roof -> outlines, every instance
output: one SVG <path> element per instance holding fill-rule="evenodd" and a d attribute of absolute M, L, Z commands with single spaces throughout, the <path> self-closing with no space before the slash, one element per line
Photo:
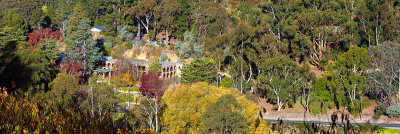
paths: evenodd
<path fill-rule="evenodd" d="M 115 59 L 114 59 L 110 56 L 102 56 L 102 58 L 101 56 L 99 60 L 102 61 L 109 61 L 114 62 L 117 60 Z"/>
<path fill-rule="evenodd" d="M 113 70 L 111 69 L 97 69 L 92 71 L 95 71 L 93 72 L 104 73 L 111 72 Z"/>
<path fill-rule="evenodd" d="M 143 40 L 130 40 L 131 44 L 134 45 L 140 45 L 145 43 L 145 41 Z"/>
<path fill-rule="evenodd" d="M 95 27 L 96 28 L 100 30 L 103 30 L 103 25 Z"/>
<path fill-rule="evenodd" d="M 103 25 L 95 27 L 94 27 L 90 29 L 92 32 L 101 32 L 103 29 Z"/>
<path fill-rule="evenodd" d="M 175 62 L 160 62 L 161 66 L 164 67 L 176 65 L 178 64 Z"/>
<path fill-rule="evenodd" d="M 149 62 L 139 61 L 131 61 L 132 64 L 137 65 L 145 66 L 149 66 L 151 64 Z M 162 67 L 163 67 L 173 66 L 178 64 L 180 63 L 172 62 L 159 62 Z"/>

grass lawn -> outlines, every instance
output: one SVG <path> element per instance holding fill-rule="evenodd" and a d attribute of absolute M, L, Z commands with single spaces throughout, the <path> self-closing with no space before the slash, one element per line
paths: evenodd
<path fill-rule="evenodd" d="M 117 89 L 120 90 L 128 92 L 129 89 L 132 89 L 129 91 L 134 92 L 136 92 L 138 90 L 134 87 L 121 87 Z"/>
<path fill-rule="evenodd" d="M 122 102 L 127 102 L 129 98 L 130 103 L 131 102 L 135 102 L 136 100 L 139 101 L 139 95 L 132 95 L 128 96 L 128 94 L 126 94 L 120 93 L 119 95 L 118 93 L 118 98 L 120 98 Z"/>

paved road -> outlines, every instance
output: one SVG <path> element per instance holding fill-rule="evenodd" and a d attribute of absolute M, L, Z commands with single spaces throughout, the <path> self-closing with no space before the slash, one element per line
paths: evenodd
<path fill-rule="evenodd" d="M 371 123 L 371 125 L 374 125 L 386 128 L 396 129 L 400 129 L 400 124 L 383 124 Z M 327 122 L 313 121 L 306 121 L 304 122 L 308 124 L 315 123 L 317 125 L 328 126 L 332 123 L 331 122 Z M 304 123 L 303 121 L 289 120 L 282 120 L 282 122 L 286 124 L 295 123 Z M 353 126 L 359 126 L 366 125 L 365 123 L 349 123 Z M 265 119 L 264 119 L 265 121 L 273 123 L 277 123 L 278 121 L 279 120 Z M 337 125 L 345 125 L 345 123 L 340 122 L 336 122 Z"/>

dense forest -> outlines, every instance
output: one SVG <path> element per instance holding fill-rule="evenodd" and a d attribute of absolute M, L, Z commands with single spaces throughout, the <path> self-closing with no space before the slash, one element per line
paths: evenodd
<path fill-rule="evenodd" d="M 257 106 L 258 98 L 265 98 L 268 103 L 273 105 L 276 111 L 293 107 L 297 103 L 301 103 L 303 110 L 314 115 L 325 114 L 330 109 L 337 109 L 345 108 L 352 116 L 356 116 L 372 103 L 377 103 L 373 118 L 378 119 L 383 115 L 392 118 L 400 118 L 400 0 L 395 0 L 0 0 L 0 86 L 2 90 L 0 96 L 0 132 L 47 132 L 90 133 L 108 131 L 116 133 L 213 133 L 268 133 L 272 131 L 267 123 L 263 121 L 262 110 Z M 150 72 L 139 76 L 126 61 L 131 60 L 124 57 L 125 52 L 136 47 L 144 47 L 154 51 L 150 54 L 159 58 L 151 59 Z M 158 49 L 174 52 L 185 67 L 179 77 L 179 85 L 169 88 L 167 81 L 160 79 L 161 65 L 157 62 L 170 61 L 169 55 L 162 53 Z M 115 69 L 115 76 L 106 83 L 99 83 L 94 70 L 100 69 L 99 60 L 102 56 L 110 56 L 121 61 Z M 140 92 L 140 99 L 119 93 L 116 89 L 126 89 Z M 90 29 L 99 25 L 102 29 L 98 37 L 94 37 Z M 139 46 L 132 45 L 134 40 L 145 42 Z M 153 41 L 160 42 L 157 46 L 148 45 Z M 137 105 L 129 106 L 135 100 Z M 127 110 L 126 99 L 129 103 Z"/>

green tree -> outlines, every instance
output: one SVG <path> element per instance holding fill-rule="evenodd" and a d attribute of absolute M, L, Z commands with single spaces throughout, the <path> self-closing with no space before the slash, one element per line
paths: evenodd
<path fill-rule="evenodd" d="M 67 74 L 68 73 L 63 72 L 58 74 L 56 78 L 50 83 L 52 90 L 46 93 L 46 98 L 49 100 L 53 101 L 64 109 L 66 110 L 70 110 L 78 104 L 77 101 L 78 96 L 76 94 L 80 87 L 79 87 L 77 79 L 73 78 L 75 77 Z"/>
<path fill-rule="evenodd" d="M 200 57 L 203 55 L 204 51 L 204 46 L 203 44 L 199 44 L 196 39 L 192 34 L 191 32 L 187 31 L 183 34 L 185 42 L 181 43 L 182 42 L 177 43 L 177 45 L 175 45 L 175 49 L 177 49 L 179 54 L 179 57 L 185 58 L 194 57 Z"/>
<path fill-rule="evenodd" d="M 17 33 L 21 34 L 22 35 L 26 35 L 27 32 L 28 34 L 29 28 L 28 23 L 17 13 L 13 10 L 11 10 L 7 12 L 7 15 L 3 16 L 3 22 L 0 23 L 1 24 L 0 26 L 7 27 L 12 27 L 15 31 L 19 31 Z"/>
<path fill-rule="evenodd" d="M 277 107 L 278 112 L 286 104 L 288 105 L 293 104 L 293 99 L 294 101 L 306 81 L 305 74 L 298 64 L 289 58 L 285 56 L 281 56 L 266 60 L 262 65 L 261 70 L 262 68 L 262 72 L 257 78 L 258 82 L 258 86 L 268 94 L 269 98 L 273 99 L 274 103 L 278 106 Z"/>
<path fill-rule="evenodd" d="M 48 59 L 52 61 L 53 64 L 55 62 L 53 61 L 59 57 L 58 54 L 60 53 L 59 48 L 59 46 L 57 44 L 57 39 L 51 38 L 48 39 L 44 39 L 41 41 L 43 42 L 38 45 L 38 47 L 39 49 L 43 51 L 43 52 L 46 56 Z"/>
<path fill-rule="evenodd" d="M 346 93 L 348 98 L 352 104 L 353 104 L 356 99 L 356 97 L 361 97 L 363 93 L 364 87 L 364 83 L 366 79 L 365 73 L 367 68 L 369 65 L 369 58 L 367 49 L 358 47 L 359 46 L 352 46 L 347 52 L 340 55 L 338 59 L 335 63 L 328 65 L 328 69 L 330 74 L 336 82 L 341 84 L 337 85 L 336 84 L 336 88 L 345 92 Z"/>
<path fill-rule="evenodd" d="M 210 83 L 214 83 L 216 80 L 216 70 L 214 69 L 213 62 L 212 60 L 205 58 L 198 58 L 194 60 L 182 70 L 182 76 L 181 81 L 182 83 L 186 83 L 201 82 L 201 81 Z"/>
<path fill-rule="evenodd" d="M 67 36 L 66 40 L 67 44 L 70 44 L 75 40 L 73 39 L 75 34 L 79 29 L 80 24 L 81 26 L 81 21 L 86 20 L 87 23 L 90 22 L 88 18 L 87 12 L 84 9 L 81 3 L 77 3 L 74 8 L 72 17 L 68 20 L 68 26 L 66 30 L 66 34 Z"/>
<path fill-rule="evenodd" d="M 84 111 L 87 116 L 92 115 L 90 116 L 95 116 L 95 115 L 101 118 L 105 116 L 111 116 L 111 113 L 115 111 L 117 107 L 118 102 L 120 102 L 120 100 L 117 96 L 115 90 L 113 90 L 113 86 L 109 84 L 105 83 L 96 83 L 97 79 L 95 79 L 95 77 L 91 77 L 93 78 L 91 83 L 84 91 L 84 95 L 79 96 L 79 100 L 81 100 L 81 102 L 79 102 L 79 107 Z"/>
<path fill-rule="evenodd" d="M 328 79 L 327 77 L 321 77 L 321 78 L 317 80 L 313 86 L 313 89 L 309 95 L 310 96 L 309 105 L 309 109 L 310 113 L 315 114 L 325 114 L 329 108 L 330 109 L 333 108 L 335 104 L 334 95 L 335 93 L 331 84 L 332 84 Z M 340 98 L 340 96 L 337 96 L 337 98 Z"/>
<path fill-rule="evenodd" d="M 227 87 L 227 88 L 231 88 L 232 87 L 232 83 L 231 78 L 230 78 L 227 76 L 225 76 L 220 83 L 220 86 Z"/>
<path fill-rule="evenodd" d="M 179 10 L 179 8 L 177 0 L 163 0 L 156 8 L 155 6 L 156 14 L 156 15 L 160 17 L 160 21 L 159 22 L 165 31 L 166 45 L 169 45 L 169 33 L 170 28 L 176 17 L 177 13 Z"/>
<path fill-rule="evenodd" d="M 178 8 L 179 10 L 176 15 L 176 18 L 172 24 L 172 29 L 173 29 L 172 34 L 175 38 L 176 37 L 180 39 L 183 39 L 183 36 L 184 32 L 189 31 L 189 29 L 191 25 L 190 16 L 191 10 L 190 5 L 190 1 L 184 0 L 177 0 L 178 4 Z"/>
<path fill-rule="evenodd" d="M 202 123 L 204 127 L 204 128 L 201 129 L 206 133 L 210 133 L 214 132 L 221 133 L 244 133 L 248 132 L 248 127 L 246 124 L 246 119 L 244 115 L 242 113 L 242 108 L 237 101 L 235 97 L 230 94 L 228 94 L 221 97 L 214 103 L 207 107 L 206 111 L 202 116 Z"/>
<path fill-rule="evenodd" d="M 89 24 L 84 20 L 82 20 L 77 30 L 72 36 L 70 45 L 68 46 L 66 51 L 67 51 L 68 56 L 71 60 L 75 60 L 81 63 L 83 63 L 85 73 L 86 72 L 90 70 L 93 70 L 95 66 L 95 63 L 101 56 L 100 48 L 96 45 L 96 41 L 91 37 L 91 34 Z"/>
<path fill-rule="evenodd" d="M 162 67 L 160 63 L 158 62 L 151 62 L 150 67 L 149 67 L 151 71 L 153 71 L 158 75 L 160 75 L 162 70 Z"/>

